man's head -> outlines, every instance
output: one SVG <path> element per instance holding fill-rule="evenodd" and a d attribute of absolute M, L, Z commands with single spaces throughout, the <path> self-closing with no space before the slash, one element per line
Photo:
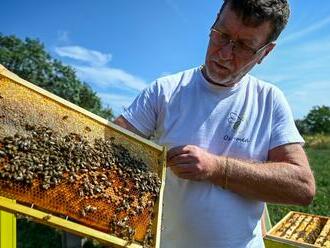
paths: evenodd
<path fill-rule="evenodd" d="M 289 7 L 286 0 L 225 0 L 216 20 L 212 27 L 210 34 L 210 39 L 203 72 L 208 80 L 216 84 L 230 86 L 238 82 L 247 72 L 251 70 L 256 63 L 261 63 L 262 59 L 275 47 L 275 41 L 287 23 L 289 15 Z"/>

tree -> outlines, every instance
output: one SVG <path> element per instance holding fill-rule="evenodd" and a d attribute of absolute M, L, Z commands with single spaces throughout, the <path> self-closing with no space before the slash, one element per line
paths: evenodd
<path fill-rule="evenodd" d="M 43 44 L 36 39 L 27 38 L 23 41 L 15 36 L 5 36 L 0 33 L 0 63 L 2 64 L 8 69 L 26 80 L 35 84 L 65 99 L 109 120 L 113 119 L 113 113 L 111 108 L 102 108 L 101 100 L 86 82 L 81 82 L 77 77 L 75 71 L 72 67 L 64 65 L 58 60 L 52 58 L 49 53 L 46 52 Z"/>
<path fill-rule="evenodd" d="M 310 134 L 309 126 L 307 124 L 305 120 L 306 119 L 297 119 L 296 121 L 295 119 L 295 124 L 301 135 L 302 134 Z"/>
<path fill-rule="evenodd" d="M 326 106 L 322 105 L 324 106 L 314 106 L 312 110 L 309 112 L 304 121 L 312 134 L 319 133 L 330 134 L 330 107 Z"/>

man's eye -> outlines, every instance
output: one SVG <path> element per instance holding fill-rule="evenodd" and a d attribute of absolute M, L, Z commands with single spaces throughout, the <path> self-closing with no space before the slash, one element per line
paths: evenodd
<path fill-rule="evenodd" d="M 222 34 L 222 39 L 228 41 L 230 40 L 230 37 L 228 35 L 224 34 Z"/>
<path fill-rule="evenodd" d="M 237 42 L 236 45 L 237 43 L 237 47 L 241 48 L 239 49 L 247 50 L 251 50 L 251 48 L 245 44 L 241 42 Z"/>

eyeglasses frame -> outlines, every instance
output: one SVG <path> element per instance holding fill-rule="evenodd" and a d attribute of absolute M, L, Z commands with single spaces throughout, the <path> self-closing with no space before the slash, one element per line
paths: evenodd
<path fill-rule="evenodd" d="M 246 45 L 245 46 L 252 52 L 251 56 L 254 56 L 259 53 L 266 47 L 273 42 L 267 42 L 267 43 L 258 49 L 255 49 L 250 47 Z M 213 26 L 210 30 L 211 32 L 213 31 L 221 35 L 221 36 L 226 35 L 226 34 L 221 31 L 216 29 Z M 234 44 L 234 48 L 237 41 L 233 40 L 234 39 L 229 39 L 228 42 L 228 44 Z"/>

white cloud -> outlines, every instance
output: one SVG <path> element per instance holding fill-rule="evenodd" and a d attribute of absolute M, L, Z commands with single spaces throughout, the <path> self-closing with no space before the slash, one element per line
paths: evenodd
<path fill-rule="evenodd" d="M 318 22 L 314 23 L 311 25 L 299 31 L 287 36 L 279 41 L 280 44 L 283 44 L 292 40 L 294 40 L 306 35 L 312 32 L 322 28 L 327 25 L 330 24 L 330 18 L 329 16 L 323 19 Z"/>
<path fill-rule="evenodd" d="M 110 106 L 114 112 L 114 115 L 117 116 L 121 114 L 125 107 L 126 109 L 133 101 L 135 97 L 135 95 L 125 95 L 109 93 L 99 93 L 98 95 L 101 99 L 103 104 L 106 106 Z"/>
<path fill-rule="evenodd" d="M 138 77 L 128 73 L 123 70 L 107 67 L 100 67 L 84 66 L 72 65 L 77 71 L 78 75 L 83 81 L 90 82 L 101 88 L 106 88 L 114 87 L 122 89 L 128 89 L 136 91 L 140 91 L 147 86 L 146 82 Z"/>
<path fill-rule="evenodd" d="M 308 84 L 310 80 L 319 80 L 323 78 L 328 78 L 330 67 L 330 35 L 319 39 L 310 40 L 306 40 L 302 43 L 300 41 L 297 45 L 291 46 L 286 46 L 277 47 L 264 62 L 261 66 L 256 66 L 253 73 L 254 73 L 263 79 L 273 82 L 287 84 L 295 81 L 299 82 L 299 85 L 304 84 Z"/>
<path fill-rule="evenodd" d="M 104 54 L 98 51 L 91 50 L 78 46 L 68 46 L 64 47 L 56 47 L 55 52 L 62 57 L 68 57 L 75 60 L 87 62 L 85 66 L 80 63 L 69 63 L 69 65 L 75 69 L 79 79 L 89 84 L 101 99 L 104 106 L 109 107 L 113 110 L 115 116 L 118 116 L 123 110 L 125 108 L 129 106 L 139 92 L 147 86 L 146 82 L 144 80 L 121 69 L 111 67 L 105 64 L 111 59 L 111 54 Z"/>
<path fill-rule="evenodd" d="M 315 37 L 313 40 L 307 39 L 300 40 L 296 45 L 284 45 L 276 49 L 261 66 L 257 66 L 252 73 L 258 77 L 274 83 L 280 87 L 286 95 L 294 114 L 295 118 L 302 118 L 307 115 L 314 105 L 325 105 L 330 106 L 330 97 L 329 99 L 330 85 L 329 75 L 330 67 L 330 40 L 329 33 L 319 38 Z"/>
<path fill-rule="evenodd" d="M 68 57 L 72 59 L 83 61 L 96 66 L 103 66 L 109 62 L 111 60 L 112 56 L 111 54 L 105 54 L 98 51 L 87 49 L 83 47 L 77 46 L 64 46 L 62 47 L 57 47 L 56 46 L 55 51 L 59 56 L 64 57 Z"/>
<path fill-rule="evenodd" d="M 287 53 L 306 54 L 310 54 L 314 56 L 315 57 L 321 55 L 322 57 L 326 54 L 330 54 L 330 38 L 329 36 L 324 38 L 311 41 L 295 45 L 295 47 L 289 49 L 291 50 L 286 52 L 289 52 Z"/>
<path fill-rule="evenodd" d="M 70 63 L 70 65 L 76 69 L 78 77 L 82 80 L 98 88 L 116 88 L 122 90 L 128 90 L 137 92 L 141 90 L 147 86 L 146 82 L 142 79 L 127 72 L 121 69 L 113 68 L 106 65 L 111 59 L 111 54 L 105 54 L 94 50 L 90 50 L 80 46 L 67 46 L 65 47 L 56 47 L 55 51 L 59 56 L 64 57 L 68 57 L 75 60 L 87 62 L 87 65 L 79 65 L 76 63 Z"/>
<path fill-rule="evenodd" d="M 70 42 L 69 33 L 68 31 L 59 30 L 57 33 L 57 40 L 62 43 L 68 43 Z"/>

